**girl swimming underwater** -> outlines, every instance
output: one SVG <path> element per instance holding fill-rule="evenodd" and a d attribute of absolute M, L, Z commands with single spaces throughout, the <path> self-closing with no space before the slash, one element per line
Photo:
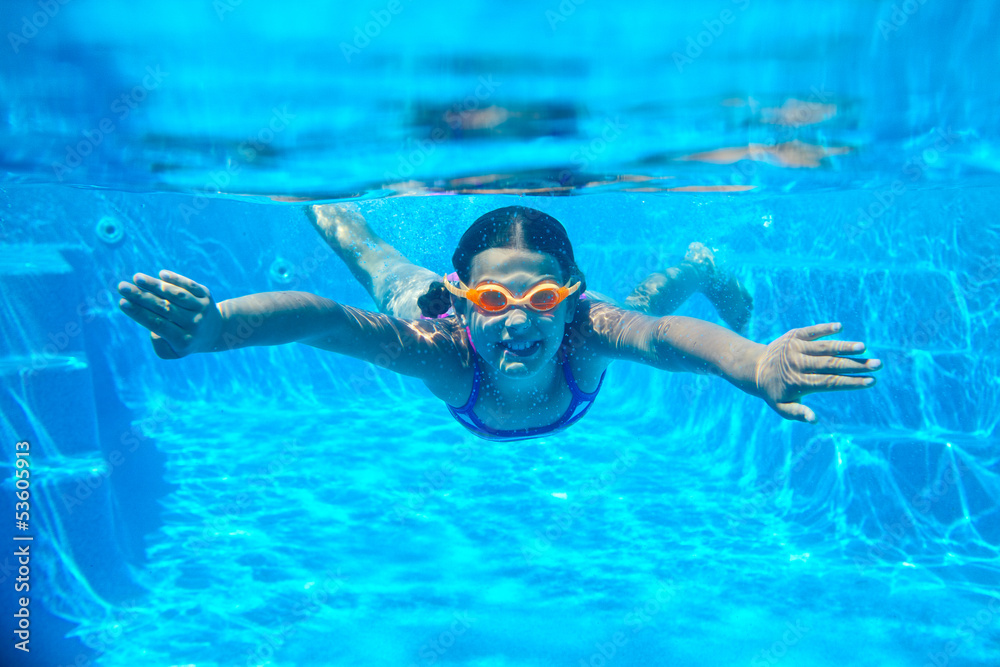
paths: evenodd
<path fill-rule="evenodd" d="M 163 269 L 157 279 L 141 273 L 119 284 L 121 310 L 150 331 L 154 349 L 161 358 L 172 359 L 196 353 L 297 342 L 358 358 L 422 380 L 464 426 L 485 439 L 514 440 L 550 434 L 577 422 L 592 404 L 612 360 L 635 361 L 664 370 L 714 373 L 763 400 L 786 419 L 815 422 L 815 413 L 799 401 L 810 392 L 869 388 L 875 379 L 861 374 L 879 369 L 880 360 L 851 358 L 865 350 L 861 342 L 817 340 L 841 331 L 838 322 L 792 330 L 765 346 L 719 326 L 695 318 L 653 315 L 670 310 L 698 287 L 721 290 L 713 301 L 739 326 L 741 313 L 749 311 L 742 292 L 713 283 L 710 263 L 693 248 L 686 263 L 643 281 L 622 307 L 588 289 L 562 225 L 542 211 L 516 206 L 497 209 L 478 218 L 464 234 L 452 259 L 457 275 L 445 278 L 412 264 L 373 233 L 359 214 L 343 206 L 316 206 L 309 209 L 312 220 L 379 305 L 377 314 L 304 292 L 264 292 L 215 303 L 208 289 L 188 278 Z"/>

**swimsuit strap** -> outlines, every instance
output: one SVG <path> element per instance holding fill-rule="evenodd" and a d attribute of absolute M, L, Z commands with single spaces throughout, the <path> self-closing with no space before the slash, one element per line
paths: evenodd
<path fill-rule="evenodd" d="M 575 380 L 570 366 L 569 355 L 565 352 L 565 348 L 561 347 L 560 350 L 563 356 L 563 365 L 564 377 L 573 395 L 575 401 L 586 401 L 595 398 L 600 389 L 600 384 L 593 392 L 589 393 L 582 391 Z M 601 383 L 603 380 L 604 374 L 602 374 Z M 571 407 L 575 407 L 574 403 Z"/>
<path fill-rule="evenodd" d="M 557 421 L 549 426 L 510 430 L 498 430 L 485 425 L 473 411 L 478 395 L 480 384 L 480 371 L 478 361 L 478 353 L 473 354 L 474 371 L 473 386 L 469 398 L 463 406 L 459 408 L 447 405 L 453 417 L 478 436 L 488 439 L 501 440 L 523 439 L 540 436 L 560 430 L 578 421 L 589 410 L 601 388 L 606 372 L 602 373 L 598 386 L 593 393 L 582 392 L 573 376 L 568 355 L 564 348 L 560 346 L 560 353 L 562 357 L 563 375 L 572 394 L 571 402 L 567 409 Z"/>
<path fill-rule="evenodd" d="M 477 399 L 480 385 L 480 372 L 478 362 L 478 354 L 474 351 L 472 355 L 474 368 L 473 386 L 469 398 L 463 406 L 458 408 L 448 405 L 449 410 L 451 410 L 453 414 L 457 413 L 462 415 L 471 414 L 471 411 Z M 471 342 L 471 333 L 470 335 L 470 344 Z"/>

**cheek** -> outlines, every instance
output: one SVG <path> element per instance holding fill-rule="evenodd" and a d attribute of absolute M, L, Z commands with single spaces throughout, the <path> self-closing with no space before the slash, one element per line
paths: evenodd
<path fill-rule="evenodd" d="M 478 333 L 489 336 L 497 333 L 502 330 L 502 321 L 498 318 L 480 315 L 476 313 L 470 323 L 471 329 L 474 333 Z"/>
<path fill-rule="evenodd" d="M 553 316 L 542 318 L 538 321 L 538 328 L 549 336 L 561 332 L 563 325 L 563 321 L 560 317 Z"/>
<path fill-rule="evenodd" d="M 481 352 L 487 346 L 491 345 L 501 338 L 502 332 L 502 327 L 500 322 L 488 318 L 484 318 L 477 315 L 473 315 L 473 319 L 469 323 L 469 327 L 473 342 Z"/>
<path fill-rule="evenodd" d="M 540 313 L 536 314 L 534 319 L 535 325 L 539 330 L 547 333 L 551 331 L 561 331 L 566 321 L 564 312 L 558 311 L 552 312 Z"/>

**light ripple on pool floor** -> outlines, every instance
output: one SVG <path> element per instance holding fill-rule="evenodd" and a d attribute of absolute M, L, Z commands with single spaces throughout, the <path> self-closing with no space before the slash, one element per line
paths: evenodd
<path fill-rule="evenodd" d="M 592 421 L 556 438 L 498 445 L 474 439 L 451 422 L 432 398 L 413 397 L 402 407 L 344 403 L 322 410 L 252 405 L 222 408 L 201 403 L 187 406 L 188 419 L 169 422 L 157 439 L 168 460 L 168 478 L 178 486 L 165 503 L 165 526 L 148 540 L 149 563 L 142 576 L 151 593 L 99 665 L 401 665 L 441 663 L 480 665 L 576 665 L 591 658 L 622 632 L 615 665 L 745 665 L 768 649 L 784 654 L 782 665 L 914 665 L 956 638 L 956 624 L 984 608 L 985 599 L 946 589 L 926 568 L 879 567 L 862 576 L 844 553 L 844 539 L 809 531 L 764 510 L 751 520 L 732 523 L 737 487 L 707 454 L 692 454 L 686 443 L 632 435 L 623 421 Z M 1000 618 L 962 645 L 951 665 L 988 665 Z M 587 497 L 583 483 L 606 479 L 577 514 L 568 509 Z M 627 448 L 634 459 L 610 475 L 619 448 Z"/>

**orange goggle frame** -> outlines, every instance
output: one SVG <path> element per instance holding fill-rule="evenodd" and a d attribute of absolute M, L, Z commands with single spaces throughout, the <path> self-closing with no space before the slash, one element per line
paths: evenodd
<path fill-rule="evenodd" d="M 474 288 L 469 288 L 459 280 L 460 289 L 453 286 L 446 276 L 443 283 L 449 291 L 456 296 L 468 299 L 481 309 L 490 313 L 500 313 L 511 306 L 524 305 L 540 313 L 554 309 L 559 303 L 579 289 L 580 281 L 572 285 L 560 286 L 551 281 L 545 281 L 534 286 L 522 295 L 516 296 L 504 286 L 496 283 L 483 283 Z"/>

